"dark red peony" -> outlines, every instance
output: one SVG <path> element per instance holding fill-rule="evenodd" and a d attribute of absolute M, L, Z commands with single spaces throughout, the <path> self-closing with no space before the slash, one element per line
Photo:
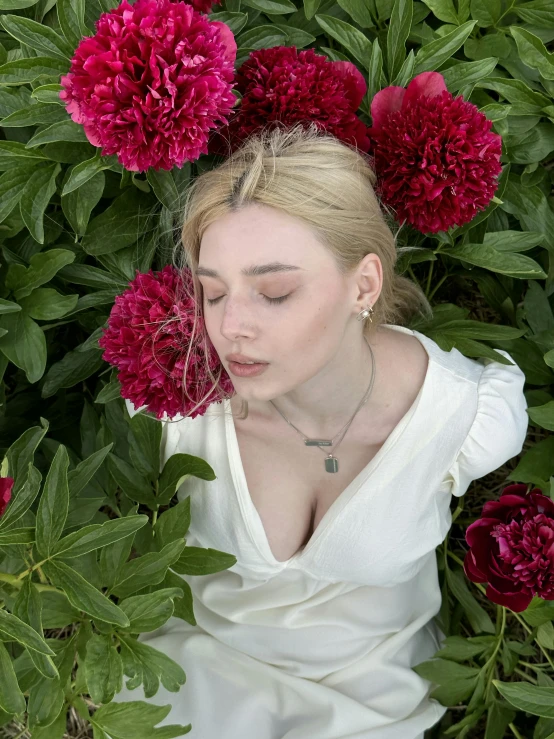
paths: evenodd
<path fill-rule="evenodd" d="M 211 393 L 207 400 L 202 400 L 213 386 L 207 373 L 204 355 L 204 340 L 208 348 L 209 368 L 217 376 L 221 368 L 220 384 L 225 394 L 232 395 L 234 387 L 206 333 L 202 316 L 198 316 L 197 333 L 192 346 L 191 339 L 194 317 L 194 301 L 192 297 L 192 278 L 189 268 L 180 273 L 174 266 L 168 265 L 158 272 L 137 273 L 136 277 L 122 294 L 117 296 L 108 321 L 108 325 L 98 343 L 104 350 L 103 359 L 117 368 L 122 397 L 133 402 L 135 409 L 145 406 L 160 419 L 166 414 L 170 418 L 180 413 L 194 418 L 205 413 L 209 405 L 224 399 Z M 188 349 L 190 353 L 186 382 L 189 399 L 183 390 L 183 376 Z M 195 411 L 191 410 L 201 400 L 201 405 Z"/>
<path fill-rule="evenodd" d="M 11 499 L 13 484 L 14 486 L 14 479 L 11 477 L 0 477 L 0 517 L 4 514 Z"/>
<path fill-rule="evenodd" d="M 511 484 L 504 489 L 499 500 L 485 502 L 481 517 L 466 529 L 466 540 L 470 548 L 464 560 L 464 571 L 471 582 L 488 583 L 486 595 L 493 602 L 508 607 L 516 613 L 527 608 L 534 596 L 547 600 L 554 600 L 554 501 L 541 493 L 539 488 L 535 488 L 528 493 L 526 484 Z"/>
<path fill-rule="evenodd" d="M 281 124 L 290 127 L 299 122 L 315 122 L 318 127 L 326 130 L 342 141 L 356 146 L 366 152 L 370 143 L 367 134 L 368 127 L 357 117 L 356 113 L 367 90 L 365 79 L 355 65 L 347 61 L 334 62 L 310 49 L 298 51 L 294 46 L 289 47 L 277 46 L 253 51 L 236 72 L 237 90 L 242 96 L 242 100 L 230 117 L 229 124 L 213 132 L 210 138 L 209 153 L 226 156 L 239 147 L 248 136 L 273 123 Z"/>
<path fill-rule="evenodd" d="M 416 76 L 406 88 L 391 85 L 377 93 L 371 103 L 372 126 L 369 130 L 371 141 L 370 149 L 378 179 L 378 193 L 383 203 L 393 208 L 399 221 L 405 221 L 423 233 L 434 233 L 470 222 L 477 213 L 488 206 L 498 186 L 498 177 L 501 172 L 501 136 L 491 131 L 492 122 L 471 103 L 459 96 L 455 98 L 448 92 L 443 76 L 436 72 L 425 72 Z"/>
<path fill-rule="evenodd" d="M 138 0 L 132 5 L 125 0 L 116 8 L 102 14 L 96 24 L 96 34 L 81 41 L 74 54 L 69 73 L 61 77 L 61 96 L 73 121 L 82 125 L 91 144 L 101 148 L 102 155 L 117 155 L 119 162 L 129 171 L 144 171 L 149 168 L 171 170 L 208 153 L 207 144 L 210 130 L 226 123 L 236 99 L 232 91 L 237 47 L 231 30 L 224 23 L 213 21 L 187 3 L 168 0 Z"/>

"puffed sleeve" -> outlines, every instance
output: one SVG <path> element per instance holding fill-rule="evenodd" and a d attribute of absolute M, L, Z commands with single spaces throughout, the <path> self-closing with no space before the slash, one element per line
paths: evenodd
<path fill-rule="evenodd" d="M 515 364 L 505 365 L 487 358 L 478 385 L 478 400 L 476 414 L 468 434 L 461 446 L 447 474 L 447 481 L 452 482 L 451 494 L 458 497 L 464 495 L 472 481 L 490 473 L 521 452 L 526 437 L 529 420 L 527 412 L 527 402 L 523 392 L 525 375 L 507 351 L 496 349 L 499 353 L 511 360 Z"/>

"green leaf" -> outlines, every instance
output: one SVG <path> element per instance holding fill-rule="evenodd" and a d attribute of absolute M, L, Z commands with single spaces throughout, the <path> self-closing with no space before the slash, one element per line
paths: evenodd
<path fill-rule="evenodd" d="M 518 710 L 528 712 L 532 714 L 548 718 L 554 718 L 554 688 L 541 687 L 525 683 L 508 683 L 493 679 L 492 682 L 502 696 L 512 705 Z"/>
<path fill-rule="evenodd" d="M 484 237 L 484 243 L 488 246 L 498 251 L 518 252 L 530 249 L 543 243 L 546 236 L 544 233 L 533 231 L 521 232 L 523 231 L 506 230 L 497 232 L 487 232 Z"/>
<path fill-rule="evenodd" d="M 163 625 L 172 616 L 174 609 L 173 598 L 183 598 L 183 591 L 179 588 L 162 588 L 151 593 L 132 596 L 123 600 L 118 604 L 130 619 L 130 626 L 122 630 L 126 633 L 137 633 L 153 631 Z"/>
<path fill-rule="evenodd" d="M 168 509 L 161 514 L 157 520 L 154 526 L 155 537 L 162 547 L 171 542 L 185 537 L 190 525 L 190 496 L 188 496 L 176 505 Z"/>
<path fill-rule="evenodd" d="M 0 0 L 0 10 L 10 10 L 27 8 L 37 4 L 39 0 Z"/>
<path fill-rule="evenodd" d="M 56 544 L 60 537 L 66 522 L 68 511 L 69 500 L 68 479 L 67 474 L 69 462 L 68 454 L 64 445 L 60 444 L 55 455 L 46 478 L 43 492 L 39 502 L 36 520 L 36 548 L 43 557 L 50 557 Z"/>
<path fill-rule="evenodd" d="M 381 88 L 381 81 L 383 74 L 383 63 L 382 52 L 377 38 L 375 39 L 372 45 L 371 54 L 368 71 L 368 96 L 371 101 L 375 95 Z"/>
<path fill-rule="evenodd" d="M 476 22 L 474 19 L 463 24 L 456 29 L 442 37 L 424 45 L 420 49 L 415 56 L 414 76 L 426 71 L 434 71 L 455 53 L 464 43 L 469 36 L 475 26 Z"/>
<path fill-rule="evenodd" d="M 19 264 L 11 264 L 6 278 L 6 287 L 15 293 L 15 298 L 19 299 L 31 294 L 34 289 L 51 280 L 62 267 L 74 261 L 76 255 L 68 249 L 52 249 L 33 255 L 30 260 L 30 266 L 27 268 Z"/>
<path fill-rule="evenodd" d="M 504 137 L 507 158 L 512 162 L 518 164 L 538 163 L 547 158 L 550 153 L 554 150 L 554 125 L 548 121 L 537 125 L 532 128 L 523 135 L 509 134 Z"/>
<path fill-rule="evenodd" d="M 31 471 L 29 465 L 33 460 L 34 454 L 36 449 L 42 440 L 48 428 L 49 424 L 44 418 L 40 418 L 42 426 L 36 426 L 28 429 L 15 441 L 11 445 L 6 452 L 5 457 L 8 461 L 8 470 L 7 474 L 15 479 L 14 487 L 12 491 L 12 506 L 16 495 L 17 491 L 21 489 L 26 481 Z M 0 520 L 0 528 L 5 525 L 6 513 Z"/>
<path fill-rule="evenodd" d="M 483 88 L 492 90 L 498 93 L 514 106 L 512 110 L 512 115 L 528 114 L 534 112 L 541 113 L 543 108 L 550 104 L 550 99 L 541 93 L 531 89 L 521 79 L 501 78 L 491 78 L 482 79 L 476 83 L 476 88 Z"/>
<path fill-rule="evenodd" d="M 35 540 L 35 527 L 25 527 L 16 529 L 12 528 L 7 531 L 3 532 L 0 531 L 0 547 L 16 544 L 24 544 L 33 543 Z"/>
<path fill-rule="evenodd" d="M 111 591 L 120 598 L 124 598 L 145 587 L 157 584 L 163 580 L 169 566 L 174 564 L 179 557 L 185 546 L 185 542 L 181 540 L 169 542 L 160 552 L 150 552 L 140 557 L 135 558 L 125 563 L 120 570 L 116 581 Z"/>
<path fill-rule="evenodd" d="M 70 119 L 55 122 L 43 129 L 37 132 L 26 144 L 26 148 L 32 148 L 46 143 L 62 141 L 65 142 L 89 142 L 82 127 Z M 0 124 L 4 126 L 4 119 Z"/>
<path fill-rule="evenodd" d="M 552 28 L 554 25 L 554 9 L 551 0 L 532 0 L 531 2 L 527 2 L 523 5 L 514 7 L 513 12 L 517 14 L 521 19 L 527 23 L 540 28 Z"/>
<path fill-rule="evenodd" d="M 495 636 L 466 638 L 457 635 L 453 635 L 445 638 L 443 647 L 439 651 L 435 653 L 434 657 L 462 662 L 470 659 L 494 646 L 495 640 Z"/>
<path fill-rule="evenodd" d="M 526 256 L 511 252 L 499 252 L 487 244 L 467 244 L 441 250 L 444 254 L 492 271 L 519 279 L 546 279 L 546 274 L 540 265 L 534 260 Z"/>
<path fill-rule="evenodd" d="M 495 626 L 487 612 L 482 608 L 469 590 L 465 576 L 461 569 L 454 570 L 446 569 L 448 585 L 456 599 L 462 607 L 474 632 L 479 633 L 495 634 Z"/>
<path fill-rule="evenodd" d="M 31 98 L 43 103 L 56 104 L 61 106 L 65 105 L 64 101 L 60 99 L 59 94 L 62 89 L 62 85 L 58 83 L 49 83 L 51 84 L 40 85 L 34 88 L 31 94 Z"/>
<path fill-rule="evenodd" d="M 22 219 L 33 237 L 39 244 L 44 244 L 44 214 L 51 197 L 56 191 L 56 178 L 61 169 L 61 165 L 57 163 L 51 166 L 37 169 L 30 177 L 22 193 L 19 204 Z"/>
<path fill-rule="evenodd" d="M 36 288 L 29 296 L 20 299 L 21 308 L 32 318 L 39 320 L 51 320 L 59 318 L 63 316 L 75 307 L 79 296 L 77 295 L 62 295 L 57 291 L 51 288 Z"/>
<path fill-rule="evenodd" d="M 159 201 L 173 212 L 178 207 L 179 199 L 179 194 L 171 171 L 162 170 L 156 171 L 152 167 L 147 170 L 147 179 Z"/>
<path fill-rule="evenodd" d="M 85 23 L 85 0 L 57 0 L 56 5 L 57 14 L 60 26 L 65 37 L 69 45 L 74 48 L 80 43 L 82 37 L 90 35 Z"/>
<path fill-rule="evenodd" d="M 372 28 L 374 25 L 368 4 L 362 0 L 337 0 L 338 5 L 346 12 L 349 14 L 356 24 L 362 28 Z M 317 8 L 315 8 L 314 13 L 317 12 Z M 309 21 L 310 18 L 306 15 Z"/>
<path fill-rule="evenodd" d="M 154 492 L 150 483 L 142 476 L 128 463 L 113 454 L 109 454 L 107 458 L 107 469 L 117 484 L 129 499 L 146 505 L 152 510 L 156 510 L 159 504 L 154 496 Z"/>
<path fill-rule="evenodd" d="M 12 657 L 0 640 L 0 709 L 6 713 L 11 715 L 16 714 L 23 714 L 26 709 L 26 701 L 24 695 L 20 689 L 15 671 Z"/>
<path fill-rule="evenodd" d="M 92 524 L 73 532 L 57 542 L 52 551 L 51 556 L 56 557 L 70 558 L 77 557 L 110 544 L 126 537 L 133 535 L 148 522 L 148 517 L 143 514 L 108 520 L 102 524 Z"/>
<path fill-rule="evenodd" d="M 261 12 L 276 15 L 296 12 L 297 8 L 290 0 L 241 0 L 242 4 L 256 9 Z"/>
<path fill-rule="evenodd" d="M 119 688 L 123 677 L 122 660 L 116 648 L 112 644 L 112 638 L 106 635 L 95 634 L 86 642 L 86 656 L 84 664 L 88 691 L 94 703 L 107 703 L 112 700 Z"/>
<path fill-rule="evenodd" d="M 73 49 L 62 36 L 61 36 L 51 27 L 25 17 L 13 15 L 1 15 L 0 21 L 5 30 L 17 40 L 43 55 L 69 62 L 73 53 Z"/>
<path fill-rule="evenodd" d="M 471 0 L 470 6 L 471 10 L 471 15 L 477 22 L 480 27 L 487 27 L 495 25 L 500 18 L 502 11 L 501 0 Z"/>
<path fill-rule="evenodd" d="M 65 388 L 72 387 L 96 373 L 103 365 L 102 354 L 96 349 L 92 349 L 84 352 L 76 351 L 69 351 L 60 361 L 53 364 L 46 374 L 42 388 L 41 394 L 43 398 L 51 397 L 61 388 Z"/>
<path fill-rule="evenodd" d="M 528 414 L 532 422 L 541 427 L 550 430 L 554 430 L 554 400 L 553 400 L 541 405 L 528 408 Z"/>
<path fill-rule="evenodd" d="M 425 4 L 439 20 L 449 24 L 458 25 L 458 17 L 455 9 L 452 0 L 422 0 Z"/>
<path fill-rule="evenodd" d="M 486 731 L 484 739 L 503 739 L 509 723 L 515 718 L 516 714 L 506 703 L 494 699 L 489 706 L 487 720 Z"/>
<path fill-rule="evenodd" d="M 167 460 L 164 466 L 160 477 L 157 498 L 158 505 L 165 505 L 169 503 L 171 499 L 175 494 L 177 489 L 187 477 L 192 476 L 211 481 L 217 478 L 213 469 L 205 460 L 200 457 L 183 453 L 178 453 L 170 456 Z"/>
<path fill-rule="evenodd" d="M 121 626 L 128 626 L 129 622 L 127 617 L 119 607 L 92 585 L 80 574 L 62 561 L 50 560 L 43 564 L 43 572 L 55 585 L 63 590 L 71 604 L 76 608 L 83 611 L 96 619 Z"/>
<path fill-rule="evenodd" d="M 15 167 L 20 167 L 45 166 L 51 163 L 41 152 L 32 151 L 26 149 L 24 144 L 16 141 L 0 141 L 0 170 L 9 170 Z"/>
<path fill-rule="evenodd" d="M 78 163 L 71 168 L 69 177 L 62 188 L 62 198 L 72 192 L 82 187 L 88 181 L 96 176 L 100 171 L 113 168 L 115 157 L 104 157 L 96 155 L 90 159 Z"/>
<path fill-rule="evenodd" d="M 160 472 L 160 448 L 162 437 L 162 422 L 154 418 L 141 413 L 137 413 L 131 418 L 129 440 L 131 461 L 135 464 L 140 464 L 151 476 L 151 478 L 157 480 Z"/>
<path fill-rule="evenodd" d="M 50 57 L 40 56 L 37 57 L 17 59 L 6 63 L 0 66 L 0 85 L 18 85 L 32 82 L 39 76 L 59 76 L 68 72 L 70 65 L 69 61 L 62 61 L 61 59 Z"/>
<path fill-rule="evenodd" d="M 544 44 L 536 35 L 521 27 L 514 26 L 510 26 L 509 30 L 516 42 L 521 61 L 533 68 L 538 70 L 545 79 L 554 80 L 554 54 L 550 54 L 546 49 Z"/>
<path fill-rule="evenodd" d="M 52 656 L 56 654 L 48 645 L 44 639 L 37 632 L 34 628 L 4 609 L 0 609 L 0 629 L 2 641 L 15 641 L 21 644 L 28 649 L 34 650 L 45 655 Z"/>
<path fill-rule="evenodd" d="M 36 167 L 42 165 L 41 160 L 36 160 L 37 163 L 31 162 L 24 165 L 20 165 L 16 168 L 6 171 L 0 178 L 0 223 L 5 221 L 19 202 L 24 191 L 30 176 Z"/>
<path fill-rule="evenodd" d="M 456 92 L 465 85 L 475 82 L 491 74 L 495 68 L 498 61 L 497 58 L 493 57 L 471 62 L 463 62 L 455 65 L 441 72 L 445 80 L 448 90 L 452 93 Z"/>
<path fill-rule="evenodd" d="M 172 569 L 179 574 L 194 575 L 198 575 L 211 574 L 225 570 L 236 564 L 237 558 L 232 554 L 209 548 L 187 546 L 177 561 L 172 565 Z"/>
<path fill-rule="evenodd" d="M 371 54 L 371 42 L 360 30 L 348 23 L 332 16 L 315 14 L 315 19 L 319 26 L 330 36 L 337 41 L 358 60 L 365 70 L 369 70 Z"/>
<path fill-rule="evenodd" d="M 68 471 L 69 498 L 76 497 L 93 477 L 104 461 L 107 455 L 113 446 L 113 443 L 109 443 L 83 460 L 72 470 Z"/>
<path fill-rule="evenodd" d="M 405 58 L 405 44 L 411 29 L 413 14 L 413 0 L 394 0 L 392 13 L 387 33 L 387 66 L 389 79 L 393 80 L 398 72 L 401 68 Z"/>
<path fill-rule="evenodd" d="M 554 619 L 554 602 L 550 601 L 545 601 L 537 597 L 535 597 L 527 608 L 521 614 L 527 623 L 532 626 L 539 626 Z"/>
<path fill-rule="evenodd" d="M 34 126 L 40 124 L 53 124 L 67 121 L 67 113 L 64 108 L 45 103 L 38 102 L 15 111 L 1 120 L 0 125 L 5 128 Z"/>
<path fill-rule="evenodd" d="M 271 48 L 271 47 L 285 44 L 287 40 L 287 36 L 284 32 L 273 25 L 262 25 L 247 30 L 240 34 L 236 40 L 240 49 L 252 49 Z"/>
<path fill-rule="evenodd" d="M 25 372 L 29 383 L 35 383 L 43 376 L 46 365 L 47 355 L 46 341 L 43 330 L 31 318 L 22 311 L 17 313 L 0 315 L 0 327 L 9 333 L 0 336 L 0 351 L 14 364 Z"/>
<path fill-rule="evenodd" d="M 168 704 L 161 706 L 143 701 L 130 701 L 128 702 L 110 702 L 99 707 L 94 714 L 94 722 L 104 733 L 113 739 L 129 739 L 130 734 L 134 739 L 170 739 L 187 733 L 192 729 L 192 724 L 184 726 L 174 724 L 169 726 L 165 725 L 156 730 L 155 725 L 164 719 L 169 713 L 172 705 Z"/>
<path fill-rule="evenodd" d="M 62 268 L 59 273 L 60 277 L 70 283 L 89 286 L 99 290 L 109 289 L 114 291 L 114 294 L 121 292 L 128 287 L 128 281 L 99 268 L 91 265 L 77 264 L 72 264 Z M 62 198 L 62 208 L 63 206 L 63 196 Z"/>
<path fill-rule="evenodd" d="M 223 11 L 225 12 L 214 13 L 210 13 L 209 17 L 210 21 L 220 21 L 226 24 L 231 30 L 234 36 L 238 35 L 246 25 L 248 21 L 248 14 L 241 12 L 235 12 Z"/>
<path fill-rule="evenodd" d="M 147 225 L 152 229 L 155 225 L 152 215 L 153 198 L 134 188 L 130 188 L 122 195 L 114 200 L 112 204 L 90 222 L 82 242 L 82 247 L 86 253 L 95 256 L 113 253 L 137 241 L 138 237 L 145 232 Z"/>
<path fill-rule="evenodd" d="M 121 645 L 121 654 L 124 664 L 125 674 L 131 674 L 130 670 L 138 671 L 140 678 L 144 683 L 144 692 L 147 699 L 157 692 L 160 679 L 165 689 L 176 693 L 186 680 L 186 675 L 182 667 L 168 656 L 160 651 L 129 636 L 119 633 Z"/>
<path fill-rule="evenodd" d="M 27 708 L 29 730 L 30 728 L 36 738 L 38 729 L 51 726 L 59 714 L 64 704 L 65 693 L 60 684 L 60 679 L 49 679 L 43 678 L 30 687 Z"/>

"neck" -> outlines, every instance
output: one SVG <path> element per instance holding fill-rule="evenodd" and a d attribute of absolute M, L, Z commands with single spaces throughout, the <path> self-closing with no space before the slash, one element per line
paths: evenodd
<path fill-rule="evenodd" d="M 373 371 L 375 376 L 371 393 L 357 415 L 365 408 L 377 407 L 383 372 L 379 362 L 379 337 L 375 334 L 366 341 L 362 335 L 350 343 L 348 350 L 341 349 L 329 363 L 315 376 L 306 382 L 290 391 L 267 401 L 249 400 L 249 412 L 286 424 L 279 411 L 307 437 L 332 439 L 351 418 L 368 389 Z M 370 344 L 374 357 L 373 362 L 368 344 Z"/>

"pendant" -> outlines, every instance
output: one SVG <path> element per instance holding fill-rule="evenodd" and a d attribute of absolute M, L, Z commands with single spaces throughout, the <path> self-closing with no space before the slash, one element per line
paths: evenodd
<path fill-rule="evenodd" d="M 332 473 L 336 473 L 338 470 L 338 459 L 329 454 L 329 455 L 325 460 L 325 468 L 327 472 Z"/>
<path fill-rule="evenodd" d="M 306 446 L 331 446 L 332 444 L 332 440 L 316 439 L 305 439 L 304 442 Z"/>

